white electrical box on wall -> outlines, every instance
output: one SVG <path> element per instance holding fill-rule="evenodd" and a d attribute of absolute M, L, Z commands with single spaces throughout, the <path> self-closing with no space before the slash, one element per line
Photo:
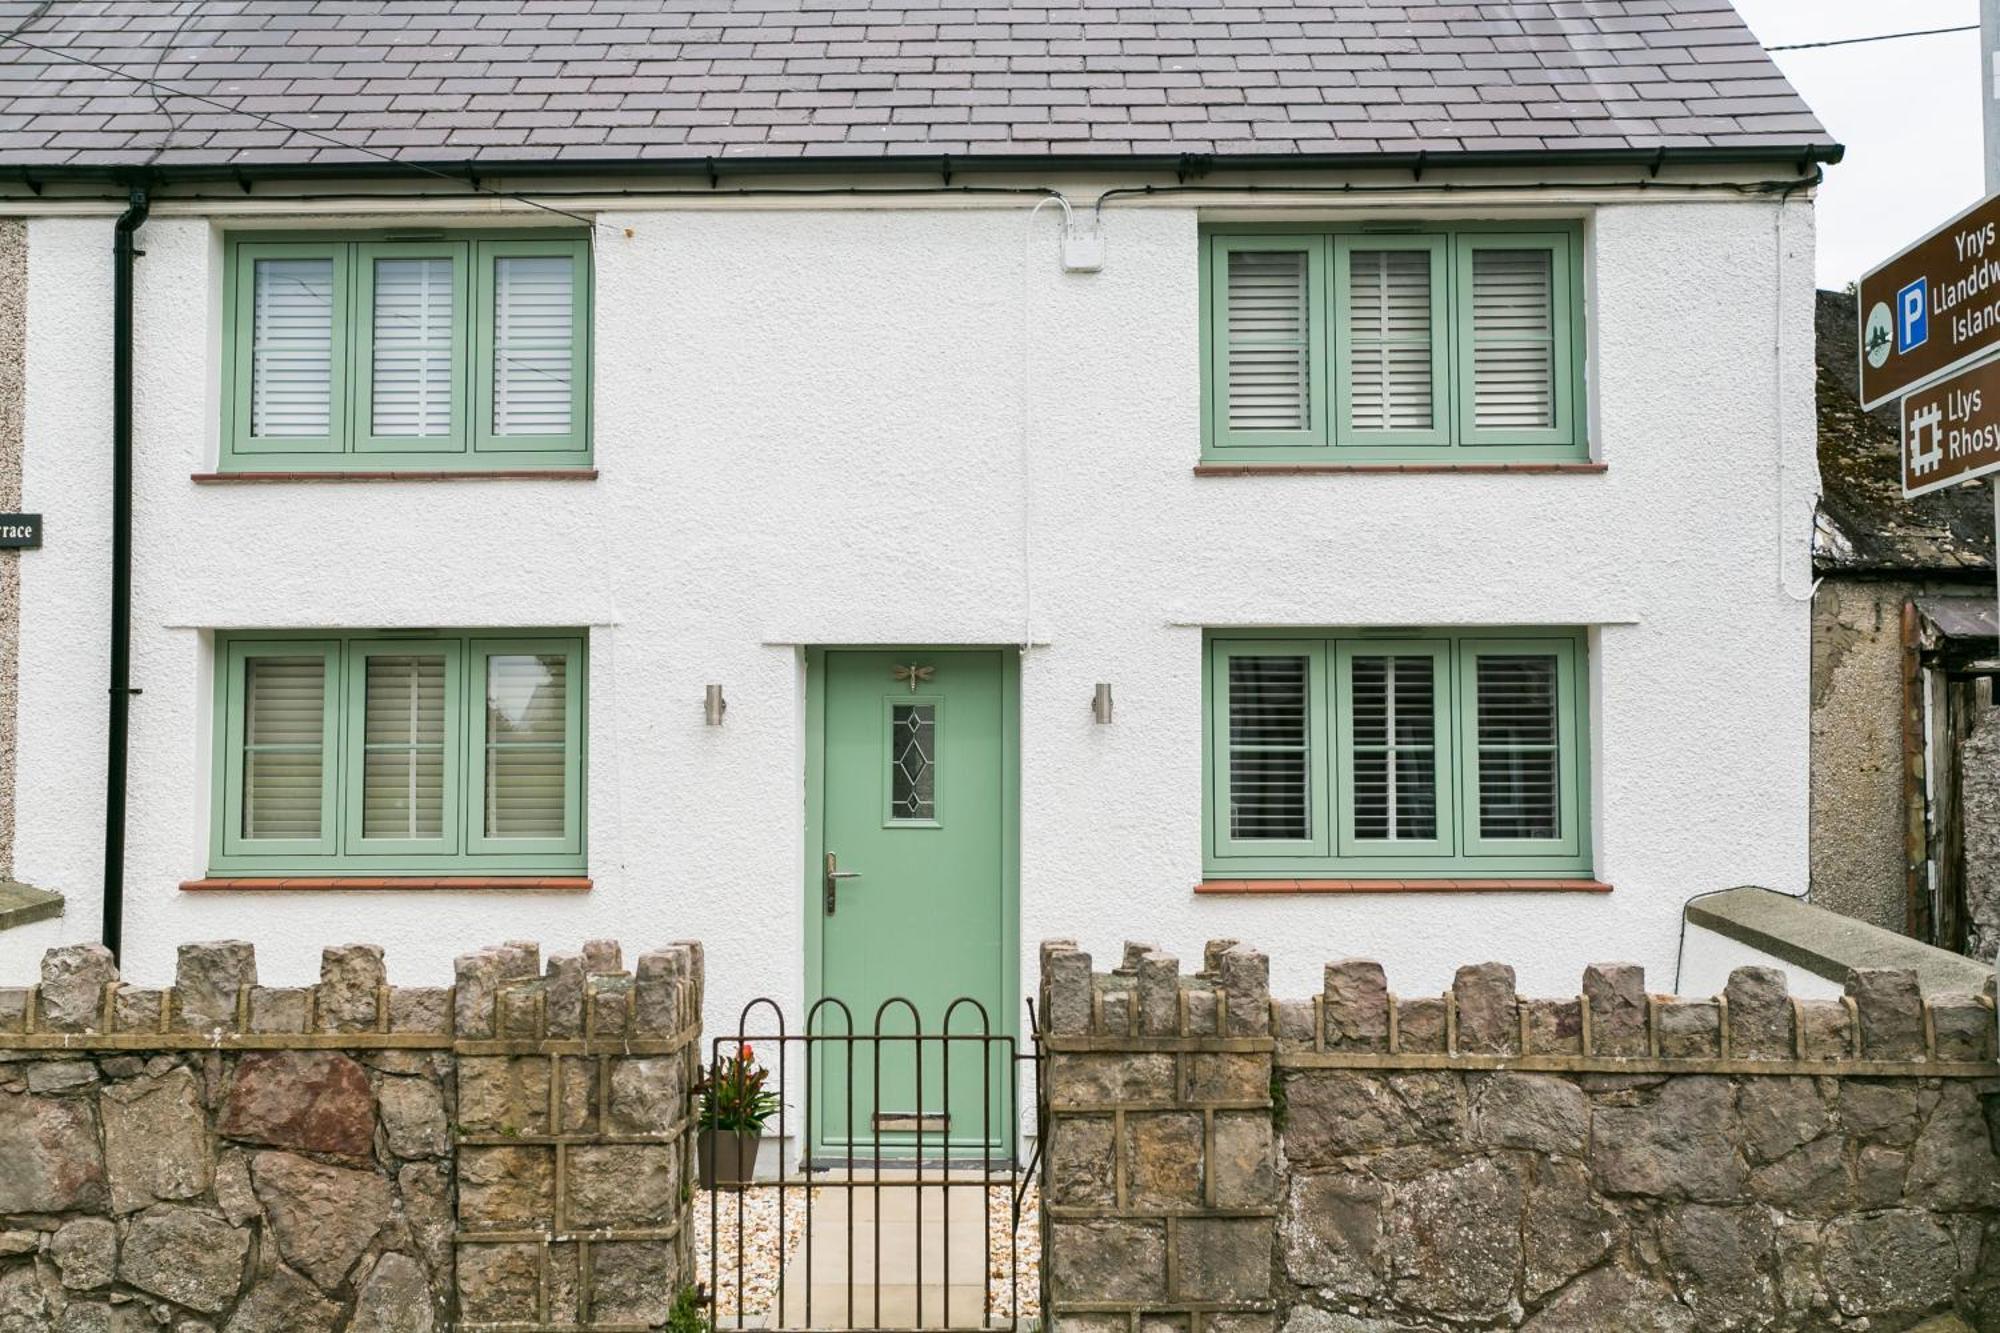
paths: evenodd
<path fill-rule="evenodd" d="M 1062 238 L 1062 264 L 1065 272 L 1098 272 L 1102 269 L 1104 254 L 1103 233 L 1095 225 L 1087 226 L 1076 220 L 1071 220 L 1064 227 Z"/>

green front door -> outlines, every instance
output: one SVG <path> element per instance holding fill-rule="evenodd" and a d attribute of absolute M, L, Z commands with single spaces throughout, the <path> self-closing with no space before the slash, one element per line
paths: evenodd
<path fill-rule="evenodd" d="M 983 1030 L 980 1008 L 954 1000 L 976 1000 L 994 1034 L 1014 1032 L 1015 659 L 995 650 L 825 650 L 809 662 L 816 732 L 809 781 L 808 939 L 816 946 L 810 1000 L 838 999 L 851 1014 L 856 1034 L 887 1033 L 885 1042 L 817 1044 L 814 1054 L 813 1156 L 820 1159 L 916 1156 L 941 1158 L 947 1139 L 956 1158 L 1006 1151 L 1011 1071 L 1002 1048 L 942 1039 L 949 1009 L 951 1033 L 969 1037 Z M 841 1034 L 846 1021 L 828 1004 L 819 1006 L 815 1032 Z"/>

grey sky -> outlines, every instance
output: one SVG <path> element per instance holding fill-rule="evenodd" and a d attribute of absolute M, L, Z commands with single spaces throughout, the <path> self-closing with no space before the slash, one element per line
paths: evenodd
<path fill-rule="evenodd" d="M 1821 287 L 1838 288 L 1981 197 L 1982 179 L 1978 33 L 1971 32 L 1809 51 L 1778 52 L 1773 57 L 1847 152 L 1846 160 L 1830 169 L 1818 203 L 1818 276 Z M 1978 0 L 1907 0 L 1891 5 L 1875 0 L 1735 0 L 1736 7 L 1762 42 L 1772 45 L 1977 23 Z"/>

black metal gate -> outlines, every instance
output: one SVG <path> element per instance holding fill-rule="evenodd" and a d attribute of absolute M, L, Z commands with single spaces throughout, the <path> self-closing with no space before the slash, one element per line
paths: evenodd
<path fill-rule="evenodd" d="M 967 997 L 951 1002 L 929 1030 L 915 1003 L 898 997 L 882 1002 L 862 1031 L 844 1001 L 828 997 L 812 1005 L 802 1030 L 793 1031 L 776 1001 L 758 998 L 744 1007 L 735 1032 L 713 1038 L 705 1083 L 710 1087 L 755 1076 L 736 1056 L 752 1056 L 776 1101 L 777 1161 L 764 1160 L 753 1181 L 738 1188 L 719 1180 L 697 1209 L 697 1227 L 705 1225 L 707 1252 L 699 1274 L 715 1329 L 1016 1329 L 1039 1303 L 1034 1273 L 1033 1171 L 1040 1151 L 1021 1163 L 1019 1067 L 1038 1058 L 1010 1033 L 996 1033 L 983 1003 Z M 729 1155 L 704 1147 L 702 1167 L 712 1173 Z M 898 1089 L 914 1090 L 910 1105 L 897 1103 Z M 964 1113 L 976 1094 L 977 1117 Z M 1024 1276 L 1032 1296 L 1024 1311 Z"/>

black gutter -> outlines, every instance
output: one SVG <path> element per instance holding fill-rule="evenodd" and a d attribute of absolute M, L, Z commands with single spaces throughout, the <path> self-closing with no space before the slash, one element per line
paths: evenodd
<path fill-rule="evenodd" d="M 131 687 L 131 629 L 133 470 L 133 286 L 137 231 L 146 221 L 150 205 L 145 187 L 133 186 L 126 211 L 117 221 L 114 240 L 112 553 L 108 754 L 107 759 L 102 942 L 116 960 L 121 950 Z"/>
<path fill-rule="evenodd" d="M 254 180 L 349 179 L 407 175 L 414 169 L 477 181 L 482 179 L 613 174 L 717 180 L 721 176 L 906 174 L 1163 172 L 1186 178 L 1227 171 L 1406 170 L 1414 172 L 1474 168 L 1640 166 L 1656 174 L 1664 166 L 1797 163 L 1802 174 L 1810 165 L 1842 161 L 1843 145 L 1806 142 L 1794 145 L 1559 150 L 1429 150 L 1385 153 L 930 155 L 777 158 L 708 156 L 673 159 L 404 159 L 268 163 L 150 164 L 143 169 L 148 181 L 230 181 L 246 186 Z M 0 171 L 33 187 L 56 181 L 134 182 L 141 169 L 134 165 L 3 164 Z"/>

